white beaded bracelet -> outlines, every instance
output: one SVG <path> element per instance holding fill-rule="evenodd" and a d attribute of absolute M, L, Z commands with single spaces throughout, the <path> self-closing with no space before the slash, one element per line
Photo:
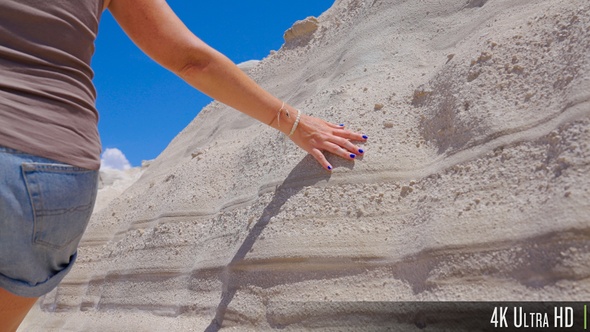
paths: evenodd
<path fill-rule="evenodd" d="M 300 121 L 301 115 L 302 112 L 298 109 L 297 108 L 298 113 L 296 119 L 290 132 L 288 136 L 292 136 L 296 129 Z"/>

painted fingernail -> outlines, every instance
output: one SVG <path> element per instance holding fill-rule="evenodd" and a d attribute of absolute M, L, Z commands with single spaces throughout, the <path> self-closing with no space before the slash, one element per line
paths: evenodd
<path fill-rule="evenodd" d="M 332 170 L 332 166 L 328 165 L 327 168 L 328 170 Z"/>
<path fill-rule="evenodd" d="M 360 149 L 358 150 L 360 154 L 363 154 L 364 152 L 364 150 L 362 149 Z"/>
<path fill-rule="evenodd" d="M 344 127 L 346 125 L 344 124 L 339 124 L 339 126 Z"/>
<path fill-rule="evenodd" d="M 367 135 L 363 135 L 362 138 L 366 140 L 367 138 L 368 140 L 368 136 Z"/>
<path fill-rule="evenodd" d="M 350 154 L 350 158 L 354 159 L 356 156 L 355 154 Z"/>

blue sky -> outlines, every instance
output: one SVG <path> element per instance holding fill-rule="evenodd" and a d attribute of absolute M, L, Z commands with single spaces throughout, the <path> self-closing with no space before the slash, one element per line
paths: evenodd
<path fill-rule="evenodd" d="M 104 150 L 114 148 L 121 150 L 133 166 L 139 166 L 142 160 L 155 159 L 168 144 L 198 113 L 211 99 L 189 86 L 173 74 L 162 68 L 146 56 L 135 46 L 118 26 L 107 10 L 103 15 L 96 44 L 96 50 L 92 63 L 95 74 L 94 82 L 98 92 L 97 105 L 100 114 L 99 127 Z M 296 21 L 309 16 L 319 16 L 333 4 L 334 0 L 316 0 L 282 1 L 259 0 L 243 1 L 231 0 L 209 1 L 183 0 L 168 0 L 169 4 L 190 30 L 207 43 L 223 53 L 236 63 L 254 59 L 260 60 L 267 56 L 271 50 L 278 50 L 283 43 L 283 33 Z"/>

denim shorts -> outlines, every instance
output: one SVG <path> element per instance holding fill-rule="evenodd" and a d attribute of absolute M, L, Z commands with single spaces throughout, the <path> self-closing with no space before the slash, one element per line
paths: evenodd
<path fill-rule="evenodd" d="M 97 194 L 98 171 L 84 169 L 0 146 L 0 287 L 21 297 L 40 297 L 55 288 L 72 267 L 77 255 L 77 247 L 89 221 Z"/>

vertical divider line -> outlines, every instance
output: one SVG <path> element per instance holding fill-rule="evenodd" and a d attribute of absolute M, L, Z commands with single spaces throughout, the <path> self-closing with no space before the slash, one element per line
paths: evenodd
<path fill-rule="evenodd" d="M 587 306 L 585 303 L 584 308 L 584 330 L 588 329 L 587 328 Z"/>

